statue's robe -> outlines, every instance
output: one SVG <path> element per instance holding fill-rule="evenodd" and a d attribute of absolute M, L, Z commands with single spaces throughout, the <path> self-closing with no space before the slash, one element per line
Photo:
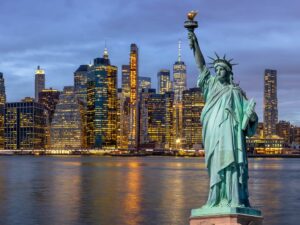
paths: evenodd
<path fill-rule="evenodd" d="M 198 78 L 197 85 L 202 91 L 205 103 L 201 116 L 201 122 L 203 126 L 203 140 L 205 151 L 205 159 L 209 174 L 210 180 L 210 190 L 208 200 L 206 206 L 210 207 L 219 206 L 232 206 L 230 207 L 242 206 L 249 207 L 248 192 L 248 167 L 245 136 L 251 136 L 256 133 L 257 121 L 257 116 L 255 121 L 251 121 L 246 111 L 250 103 L 239 86 L 230 84 L 224 85 L 219 82 L 216 77 L 210 75 L 209 69 L 205 68 Z M 244 129 L 242 125 L 246 120 L 246 126 Z"/>

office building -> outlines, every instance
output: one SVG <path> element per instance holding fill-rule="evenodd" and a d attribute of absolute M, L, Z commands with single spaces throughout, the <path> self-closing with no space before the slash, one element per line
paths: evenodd
<path fill-rule="evenodd" d="M 122 92 L 125 97 L 130 97 L 130 65 L 122 65 Z"/>
<path fill-rule="evenodd" d="M 191 89 L 183 91 L 183 122 L 184 120 L 183 127 L 183 137 L 185 144 L 185 148 L 189 149 L 193 149 L 198 148 L 203 145 L 202 144 L 202 126 L 200 120 L 201 113 L 204 106 L 204 101 L 201 92 L 200 88 L 191 88 Z"/>
<path fill-rule="evenodd" d="M 158 73 L 157 75 L 158 85 L 158 93 L 160 94 L 164 94 L 164 93 L 172 91 L 172 85 L 170 77 L 170 70 L 165 69 L 161 69 Z"/>
<path fill-rule="evenodd" d="M 291 128 L 292 130 L 290 122 L 286 121 L 281 121 L 283 120 L 279 121 L 276 125 L 276 133 L 279 137 L 283 138 L 285 145 L 286 146 L 290 146 L 291 142 Z"/>
<path fill-rule="evenodd" d="M 35 72 L 35 100 L 37 103 L 39 99 L 39 92 L 41 92 L 44 88 L 45 90 L 45 71 L 38 66 L 36 71 Z"/>
<path fill-rule="evenodd" d="M 139 110 L 138 103 L 138 86 L 139 64 L 139 59 L 138 48 L 136 44 L 131 44 L 130 49 L 130 102 L 130 119 L 129 148 L 132 149 L 137 150 L 139 146 L 139 132 L 138 134 L 139 128 L 139 121 L 138 117 L 139 115 L 138 108 Z"/>
<path fill-rule="evenodd" d="M 85 103 L 86 105 L 87 99 L 87 74 L 90 66 L 88 65 L 80 65 L 78 69 L 74 72 L 74 87 L 75 93 L 79 99 Z"/>
<path fill-rule="evenodd" d="M 25 150 L 41 150 L 45 148 L 45 136 L 46 116 L 45 110 L 43 105 L 35 101 L 31 98 L 27 97 L 21 101 L 23 102 L 18 102 L 6 103 L 5 108 L 5 149 L 18 150 L 16 149 Z"/>
<path fill-rule="evenodd" d="M 151 78 L 149 77 L 143 77 L 139 76 L 138 79 L 138 93 L 141 93 L 142 89 L 150 89 L 151 87 Z"/>
<path fill-rule="evenodd" d="M 277 93 L 277 72 L 276 70 L 266 69 L 264 75 L 264 133 L 265 137 L 270 136 L 276 134 L 276 125 L 278 121 L 278 111 L 277 104 L 278 106 Z"/>
<path fill-rule="evenodd" d="M 110 61 L 107 49 L 105 49 L 104 53 L 102 58 L 95 58 L 93 64 L 90 68 L 88 73 L 87 90 L 87 143 L 89 148 L 104 149 L 115 149 L 117 145 L 117 67 L 110 64 Z"/>
<path fill-rule="evenodd" d="M 59 100 L 56 106 L 54 115 L 51 124 L 51 133 L 50 131 L 51 139 L 51 148 L 55 150 L 58 149 L 80 149 L 85 148 L 85 144 L 83 120 L 84 114 L 83 106 L 76 96 L 74 90 L 74 86 L 65 86 L 63 92 L 59 95 Z"/>
<path fill-rule="evenodd" d="M 6 94 L 5 89 L 5 85 L 4 80 L 3 73 L 0 72 L 0 150 L 3 149 L 4 149 L 4 137 L 5 113 Z"/>
<path fill-rule="evenodd" d="M 187 85 L 186 82 L 186 67 L 185 63 L 181 60 L 181 44 L 179 41 L 178 59 L 173 66 L 173 85 L 174 97 L 175 103 L 182 102 L 182 94 L 184 90 L 185 90 Z"/>

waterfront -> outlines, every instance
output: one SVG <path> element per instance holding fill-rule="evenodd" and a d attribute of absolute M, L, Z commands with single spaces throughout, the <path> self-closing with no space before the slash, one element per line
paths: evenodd
<path fill-rule="evenodd" d="M 42 156 L 38 157 L 26 156 L 0 157 L 0 177 L 1 181 L 0 190 L 0 225 L 30 225 L 34 224 L 43 225 L 64 224 L 69 225 L 89 224 L 106 225 L 110 224 L 131 225 L 187 225 L 190 209 L 201 206 L 206 200 L 208 185 L 206 172 L 203 158 L 148 157 L 132 157 L 128 158 L 106 157 L 62 156 L 58 157 Z M 300 159 L 264 159 L 256 158 L 250 160 L 250 197 L 252 205 L 262 210 L 265 218 L 264 224 L 281 225 L 297 224 L 300 218 L 298 211 L 300 207 Z"/>

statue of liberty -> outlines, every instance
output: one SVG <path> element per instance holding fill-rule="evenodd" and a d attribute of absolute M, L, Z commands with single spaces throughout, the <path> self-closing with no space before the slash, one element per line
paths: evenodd
<path fill-rule="evenodd" d="M 200 72 L 197 82 L 197 85 L 202 91 L 205 103 L 200 119 L 203 127 L 203 140 L 205 152 L 205 160 L 209 176 L 209 192 L 207 202 L 202 209 L 207 209 L 217 207 L 238 208 L 236 207 L 246 208 L 250 208 L 248 192 L 248 165 L 246 149 L 246 136 L 251 136 L 255 134 L 258 120 L 258 118 L 254 110 L 255 104 L 253 100 L 248 100 L 245 93 L 234 81 L 231 60 L 226 59 L 226 57 L 219 57 L 216 53 L 216 58 L 211 63 L 216 75 L 212 76 L 210 71 L 207 66 L 199 46 L 197 38 L 194 32 L 195 25 L 191 24 L 197 22 L 192 20 L 195 15 L 192 16 L 185 27 L 189 30 L 188 36 L 190 41 L 190 46 L 193 51 L 196 62 Z"/>

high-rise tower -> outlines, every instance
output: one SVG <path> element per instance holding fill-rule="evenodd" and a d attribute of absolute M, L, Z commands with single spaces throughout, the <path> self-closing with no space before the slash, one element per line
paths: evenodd
<path fill-rule="evenodd" d="M 139 66 L 138 59 L 138 49 L 137 45 L 133 43 L 130 47 L 130 123 L 129 144 L 129 148 L 134 149 L 138 149 L 139 145 L 139 136 L 138 132 L 139 128 L 138 117 L 139 113 L 138 112 L 138 71 L 139 73 L 138 66 Z"/>
<path fill-rule="evenodd" d="M 80 65 L 78 69 L 74 72 L 74 84 L 75 94 L 76 94 L 78 98 L 86 104 L 87 94 L 86 85 L 87 87 L 87 75 L 89 67 L 89 65 Z"/>
<path fill-rule="evenodd" d="M 128 65 L 122 65 L 122 92 L 125 97 L 130 97 L 130 66 Z"/>
<path fill-rule="evenodd" d="M 266 69 L 264 75 L 264 134 L 265 138 L 267 136 L 276 134 L 276 125 L 278 121 L 278 110 L 277 106 L 278 102 L 277 97 L 277 72 L 276 70 Z"/>
<path fill-rule="evenodd" d="M 178 55 L 178 59 L 173 66 L 173 84 L 175 103 L 180 102 L 182 102 L 182 93 L 186 88 L 186 67 L 185 63 L 181 60 L 181 43 L 179 40 Z"/>
<path fill-rule="evenodd" d="M 157 75 L 158 85 L 158 93 L 161 94 L 165 94 L 163 93 L 168 92 L 172 91 L 172 86 L 170 78 L 170 70 L 165 69 L 161 69 L 158 73 Z"/>
<path fill-rule="evenodd" d="M 0 72 L 0 149 L 4 149 L 4 126 L 5 110 L 6 96 L 5 91 L 5 87 L 3 73 Z"/>
<path fill-rule="evenodd" d="M 103 148 L 107 149 L 112 148 L 116 148 L 117 142 L 117 67 L 110 64 L 107 48 L 104 51 L 103 57 L 94 59 L 94 64 L 90 68 L 88 72 L 87 91 L 87 143 L 89 148 Z"/>
<path fill-rule="evenodd" d="M 35 72 L 35 101 L 38 102 L 39 96 L 39 92 L 41 92 L 44 88 L 45 90 L 45 71 L 38 66 L 36 71 Z"/>

